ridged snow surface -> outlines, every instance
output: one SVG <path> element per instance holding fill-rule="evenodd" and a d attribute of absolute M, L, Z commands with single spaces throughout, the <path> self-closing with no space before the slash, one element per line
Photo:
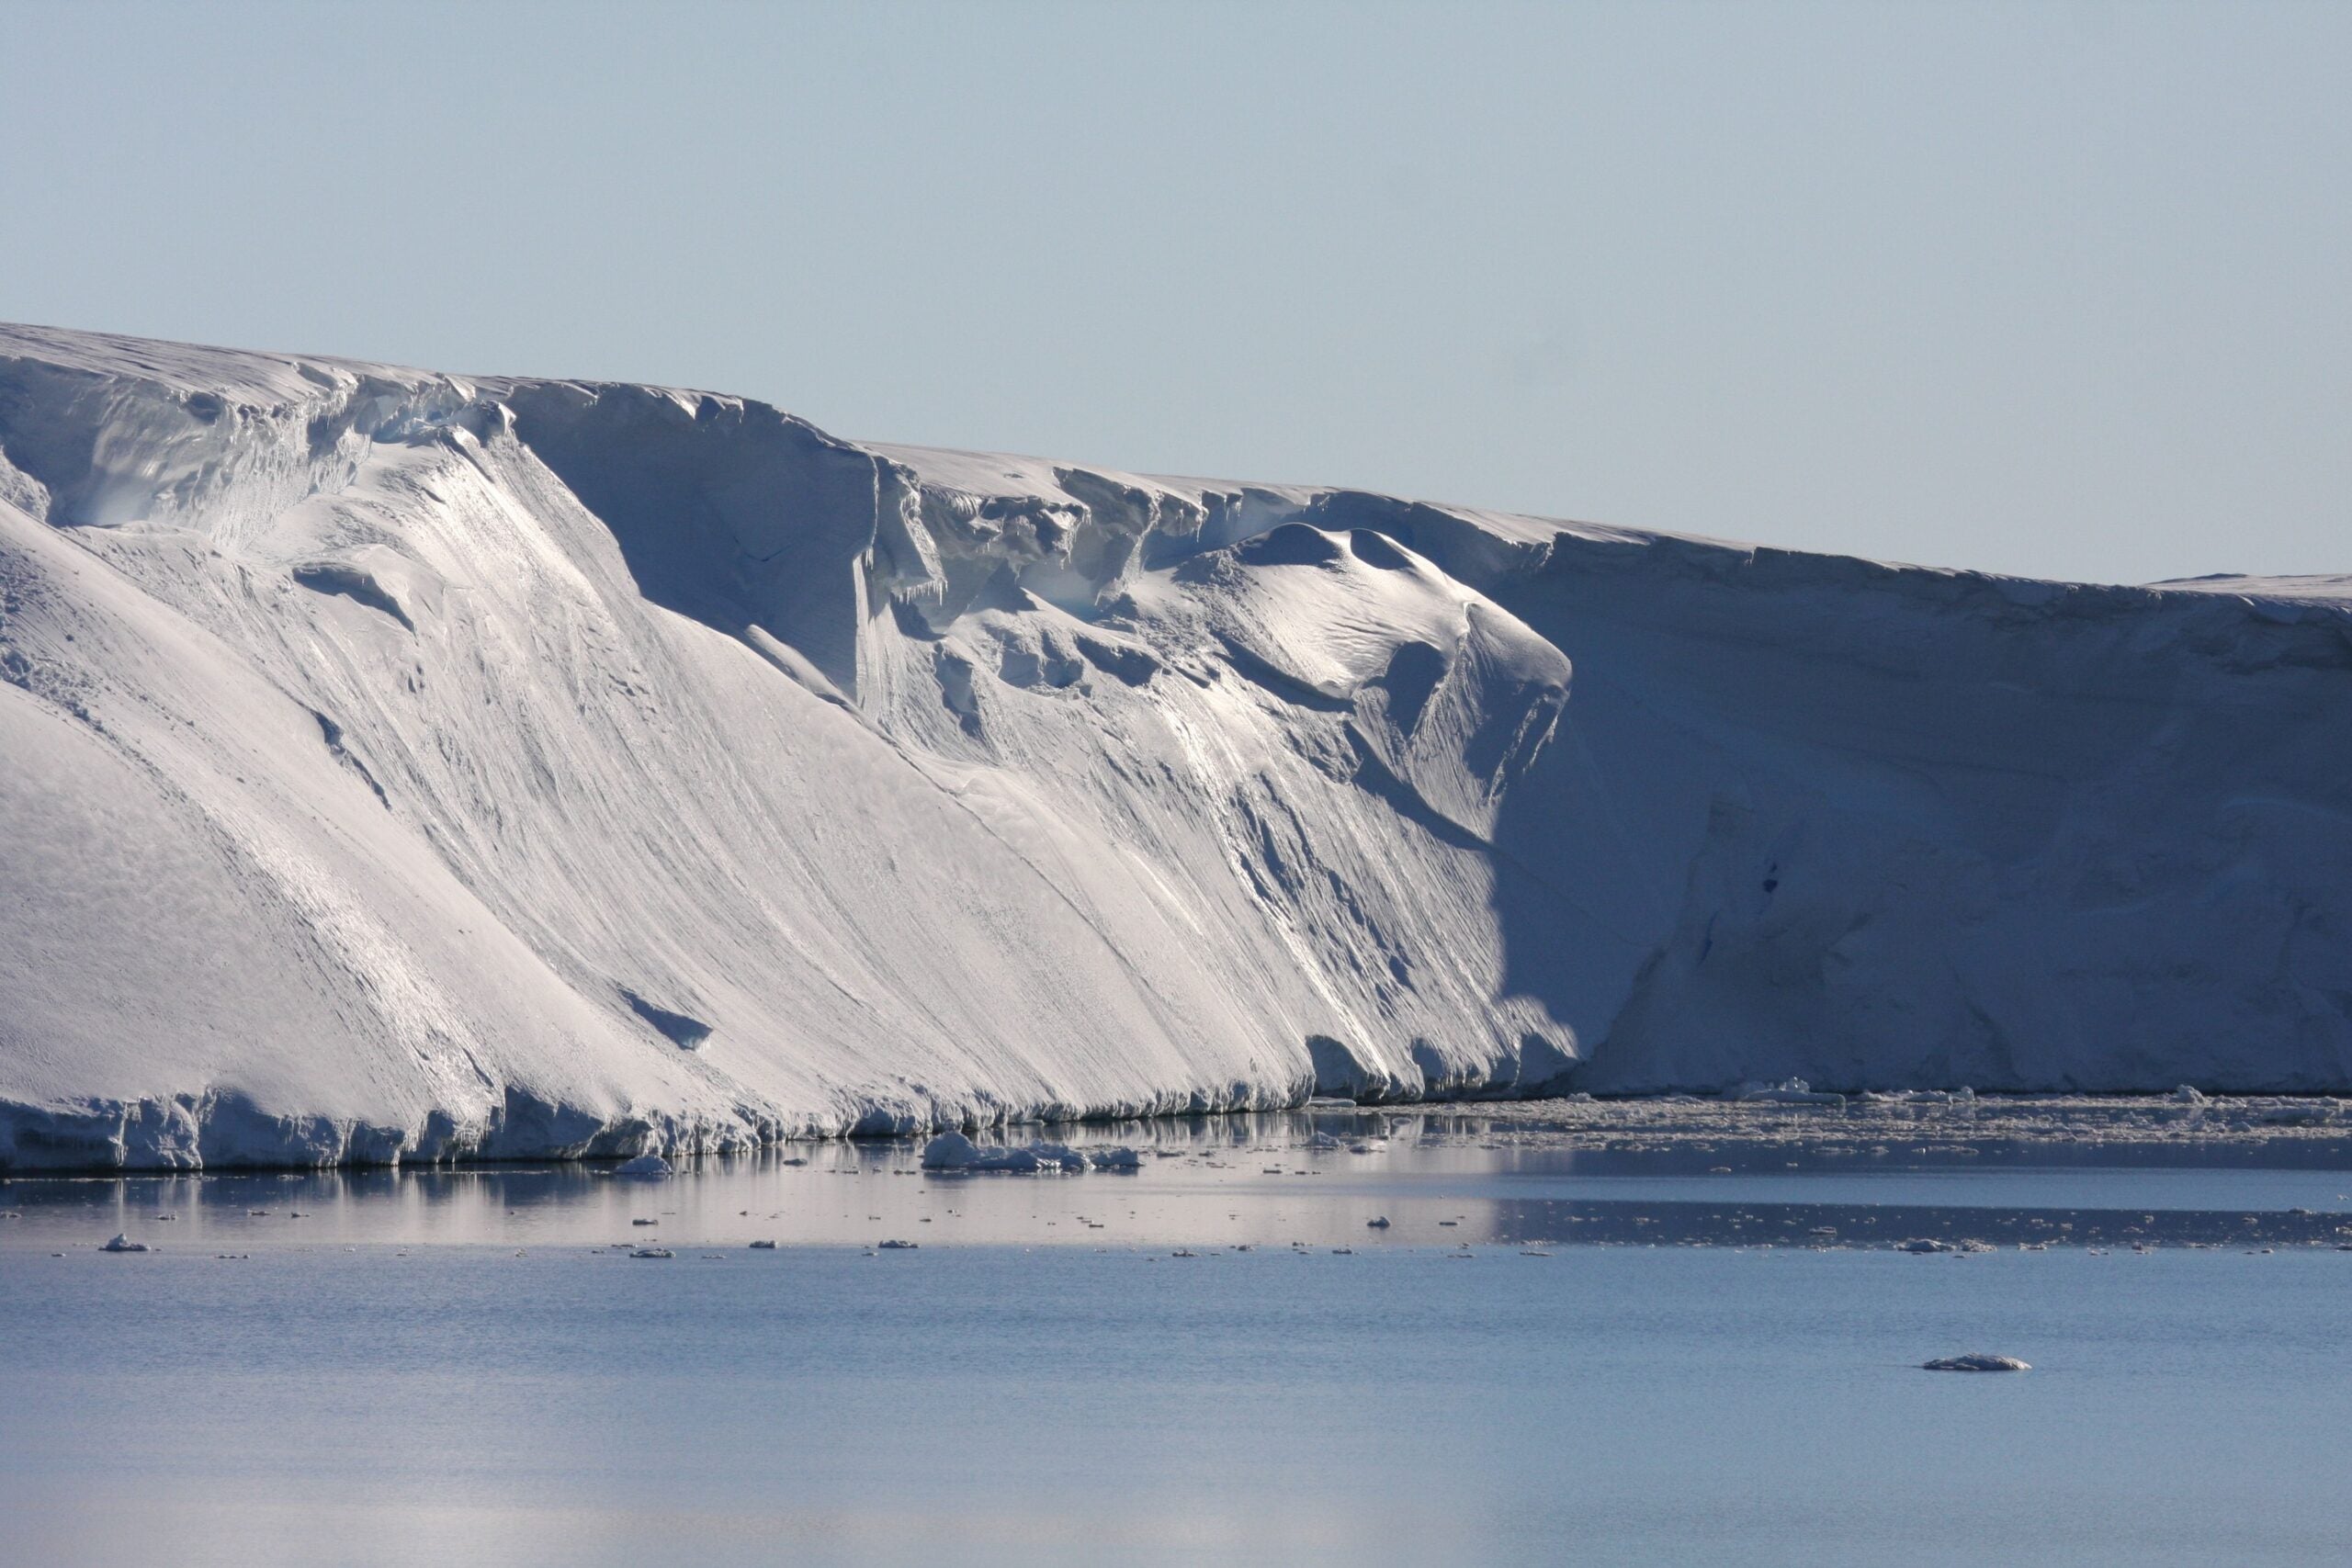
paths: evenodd
<path fill-rule="evenodd" d="M 2352 615 L 2335 581 L 2092 588 L 1932 571 L 1437 507 L 1351 491 L 1145 478 L 1022 458 L 852 444 L 752 400 L 644 387 L 486 379 L 28 328 L 0 332 L 0 1168 L 501 1157 L 741 1147 L 777 1135 L 1291 1103 L 1317 1089 L 1365 1098 L 1718 1088 L 1798 1076 L 1821 1088 L 2344 1089 L 2352 1071 Z"/>

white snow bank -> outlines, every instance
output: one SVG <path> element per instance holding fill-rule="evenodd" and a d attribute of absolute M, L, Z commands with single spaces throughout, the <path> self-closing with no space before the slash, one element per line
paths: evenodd
<path fill-rule="evenodd" d="M 789 1136 L 1356 1100 L 1808 1085 L 1804 1095 L 1906 1089 L 2282 1091 L 2352 1088 L 2352 600 L 2339 581 L 2094 588 L 1905 569 L 1307 488 L 1159 479 L 1029 459 L 854 446 L 755 401 L 662 389 L 479 378 L 0 327 L 0 1168 L 201 1167 L 728 1152 Z"/>

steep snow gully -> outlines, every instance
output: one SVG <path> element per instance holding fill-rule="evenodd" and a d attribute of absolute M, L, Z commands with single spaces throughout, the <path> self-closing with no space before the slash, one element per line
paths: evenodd
<path fill-rule="evenodd" d="M 1343 491 L 1148 478 L 1012 457 L 851 444 L 752 400 L 643 387 L 479 378 L 20 327 L 0 329 L 0 1169 L 405 1161 L 736 1149 L 786 1135 L 1290 1104 L 1317 1090 L 1364 1099 L 1697 1089 L 1801 1075 L 1821 1088 L 2342 1089 L 2352 1084 L 2352 606 L 2335 580 L 2087 588 L 1907 568 L 1426 505 Z"/>

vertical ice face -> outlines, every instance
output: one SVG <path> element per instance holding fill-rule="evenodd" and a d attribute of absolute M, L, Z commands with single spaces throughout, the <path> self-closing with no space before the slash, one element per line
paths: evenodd
<path fill-rule="evenodd" d="M 1350 492 L 1145 478 L 994 455 L 856 446 L 756 402 L 651 388 L 482 379 L 26 329 L 0 331 L 0 1166 L 407 1158 L 740 1145 L 793 1128 L 909 1128 L 1028 1116 L 1561 1089 L 1702 1089 L 1801 1076 L 1819 1087 L 2342 1087 L 2352 1076 L 2345 950 L 2352 641 L 2337 585 L 2214 582 L 2156 591 L 2022 583 L 1466 512 Z"/>

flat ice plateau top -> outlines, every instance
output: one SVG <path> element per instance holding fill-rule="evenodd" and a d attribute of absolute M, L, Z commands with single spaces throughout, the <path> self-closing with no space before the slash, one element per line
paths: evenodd
<path fill-rule="evenodd" d="M 2352 602 L 2340 580 L 2089 588 L 1922 570 L 1439 507 L 1346 491 L 1156 479 L 1013 457 L 849 444 L 756 401 L 646 387 L 485 378 L 0 326 L 0 1169 L 609 1155 L 741 1147 L 782 1135 L 1358 1098 L 1694 1089 L 1803 1076 L 1818 1089 L 2334 1089 L 2352 1088 Z"/>

